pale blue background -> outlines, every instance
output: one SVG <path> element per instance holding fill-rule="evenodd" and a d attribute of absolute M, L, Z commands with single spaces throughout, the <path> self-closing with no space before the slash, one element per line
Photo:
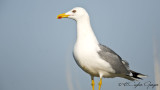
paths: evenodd
<path fill-rule="evenodd" d="M 60 20 L 56 19 L 57 15 L 66 12 L 75 7 L 79 6 L 85 8 L 88 12 L 90 16 L 92 26 L 97 37 L 100 43 L 107 45 L 120 55 L 123 59 L 127 60 L 130 64 L 131 69 L 145 74 L 150 76 L 139 82 L 143 83 L 147 81 L 154 83 L 154 66 L 153 43 L 154 39 L 157 43 L 158 58 L 160 58 L 159 54 L 160 50 L 159 46 L 160 44 L 160 0 L 92 0 L 0 0 L 0 90 L 91 90 L 90 76 L 81 70 L 76 64 L 72 56 L 72 49 L 74 45 L 76 38 L 76 22 L 72 20 L 68 19 L 64 19 Z M 127 80 L 119 78 L 109 79 L 105 78 L 107 79 L 103 79 L 102 90 L 147 90 L 146 87 L 137 87 L 136 89 L 133 87 L 122 87 L 118 86 L 118 83 L 123 82 L 132 82 Z M 95 78 L 96 84 L 95 90 L 98 90 L 98 86 L 99 78 Z M 153 89 L 149 88 L 149 90 L 155 90 L 155 88 Z"/>

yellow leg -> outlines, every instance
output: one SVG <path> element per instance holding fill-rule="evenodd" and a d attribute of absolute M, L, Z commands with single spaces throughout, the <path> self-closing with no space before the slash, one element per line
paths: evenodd
<path fill-rule="evenodd" d="M 97 90 L 100 90 L 102 83 L 102 78 L 100 78 L 99 87 L 99 89 Z"/>
<path fill-rule="evenodd" d="M 95 84 L 93 79 L 91 83 L 92 87 L 92 90 L 94 90 L 94 86 Z"/>

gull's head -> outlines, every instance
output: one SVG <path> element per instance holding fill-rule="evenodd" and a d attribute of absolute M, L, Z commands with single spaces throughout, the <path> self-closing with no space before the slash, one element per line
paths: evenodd
<path fill-rule="evenodd" d="M 88 18 L 89 17 L 88 14 L 85 9 L 80 7 L 75 7 L 77 8 L 74 8 L 66 13 L 60 14 L 57 16 L 57 19 L 66 18 L 70 18 L 76 20 L 76 21 L 83 18 Z"/>

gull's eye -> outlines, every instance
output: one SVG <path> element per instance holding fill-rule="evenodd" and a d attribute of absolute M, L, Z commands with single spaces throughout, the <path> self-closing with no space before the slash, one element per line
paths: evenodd
<path fill-rule="evenodd" d="M 71 12 L 76 13 L 76 10 L 74 10 Z"/>

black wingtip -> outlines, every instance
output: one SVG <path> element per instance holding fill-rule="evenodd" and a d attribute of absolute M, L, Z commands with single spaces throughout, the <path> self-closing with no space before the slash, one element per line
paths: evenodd
<path fill-rule="evenodd" d="M 130 71 L 132 74 L 131 78 L 132 77 L 135 79 L 139 79 L 144 80 L 141 78 L 143 78 L 148 76 L 134 71 L 130 70 Z"/>

